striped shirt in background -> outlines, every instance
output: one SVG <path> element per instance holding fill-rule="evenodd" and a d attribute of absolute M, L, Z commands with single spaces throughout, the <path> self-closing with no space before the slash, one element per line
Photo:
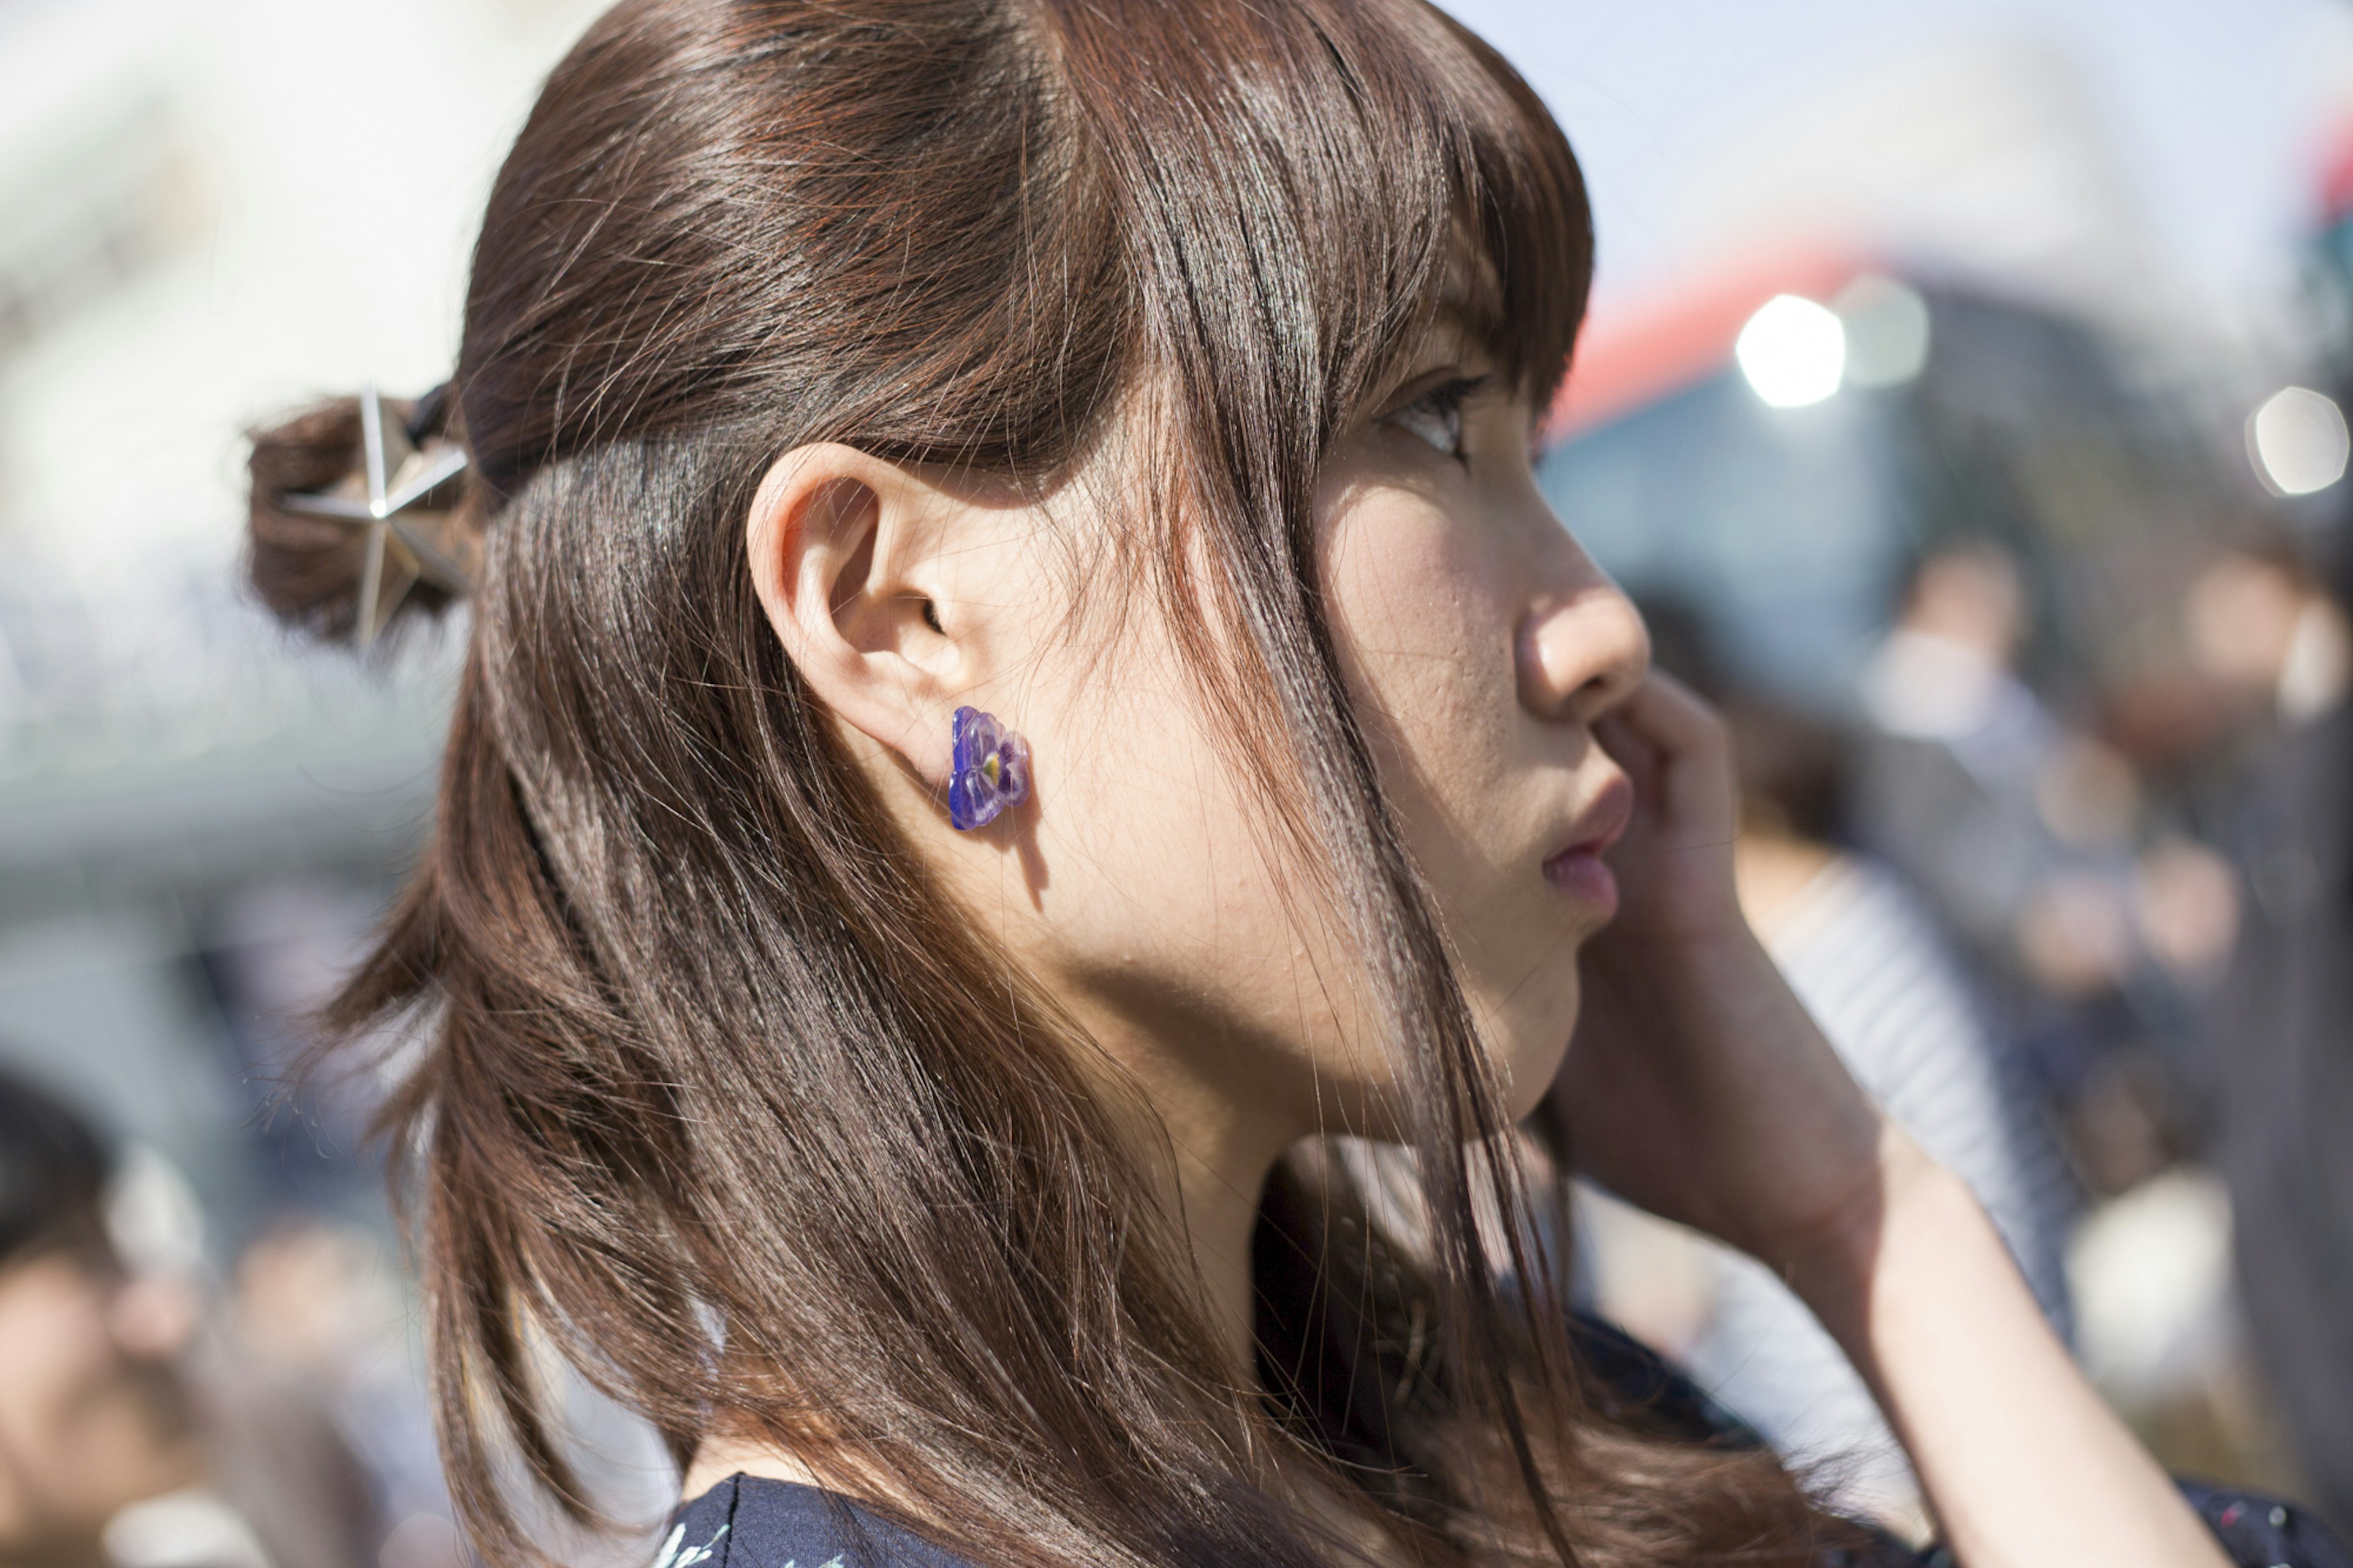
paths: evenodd
<path fill-rule="evenodd" d="M 1794 900 L 1769 944 L 1776 961 L 1861 1085 L 1935 1157 L 1970 1184 L 2019 1261 L 2031 1289 L 2063 1338 L 2070 1328 L 2062 1257 L 2076 1191 L 2031 1081 L 1990 1031 L 1965 975 L 1922 907 L 1889 872 L 1868 861 L 1841 858 L 1822 870 Z M 1772 1272 L 1746 1257 L 1708 1243 L 1714 1309 L 1687 1355 L 1693 1377 L 1797 1463 L 1819 1463 L 1841 1500 L 1886 1515 L 1917 1510 L 1917 1482 L 1864 1384 L 1828 1335 Z"/>

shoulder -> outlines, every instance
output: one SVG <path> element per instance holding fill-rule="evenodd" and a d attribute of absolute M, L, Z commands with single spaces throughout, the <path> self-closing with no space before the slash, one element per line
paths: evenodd
<path fill-rule="evenodd" d="M 793 1482 L 738 1475 L 729 1477 L 679 1508 L 664 1535 L 652 1568 L 968 1568 L 972 1565 L 868 1509 L 832 1493 Z"/>

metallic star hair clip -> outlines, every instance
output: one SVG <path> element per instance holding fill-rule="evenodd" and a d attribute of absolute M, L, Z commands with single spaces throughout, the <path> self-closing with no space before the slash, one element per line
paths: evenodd
<path fill-rule="evenodd" d="M 411 589 L 420 581 L 458 597 L 470 593 L 473 583 L 463 521 L 452 508 L 427 509 L 417 504 L 466 468 L 469 458 L 460 444 L 433 438 L 424 427 L 448 394 L 445 386 L 419 400 L 420 420 L 412 426 L 386 419 L 378 390 L 371 384 L 358 399 L 365 468 L 322 492 L 284 492 L 278 502 L 286 510 L 330 520 L 365 531 L 365 552 L 353 636 L 362 649 L 371 646 Z"/>

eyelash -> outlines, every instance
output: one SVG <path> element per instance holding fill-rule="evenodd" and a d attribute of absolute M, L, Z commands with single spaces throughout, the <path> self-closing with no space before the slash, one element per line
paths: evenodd
<path fill-rule="evenodd" d="M 1466 398 L 1482 385 L 1485 378 L 1458 378 L 1440 384 L 1388 416 L 1388 422 L 1422 440 L 1445 456 L 1460 460 L 1464 457 L 1461 446 L 1461 406 Z"/>

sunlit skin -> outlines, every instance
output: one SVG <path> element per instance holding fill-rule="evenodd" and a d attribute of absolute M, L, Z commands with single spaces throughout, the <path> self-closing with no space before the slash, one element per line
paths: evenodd
<path fill-rule="evenodd" d="M 1533 407 L 1441 321 L 1373 408 L 1327 455 L 1314 500 L 1322 585 L 1350 692 L 1411 855 L 1432 892 L 1489 1057 L 1515 1116 L 1554 1094 L 1590 1173 L 1631 1200 L 1756 1253 L 1789 1277 L 1878 1391 L 1968 1568 L 2053 1563 L 2214 1564 L 2222 1559 L 2165 1480 L 2073 1370 L 1973 1199 L 1875 1113 L 1784 984 L 1740 913 L 1733 876 L 1734 794 L 1723 728 L 1694 697 L 1651 672 L 1640 617 L 1549 510 L 1532 476 Z M 1089 471 L 1046 500 L 829 444 L 790 451 L 767 473 L 745 523 L 754 584 L 776 633 L 887 804 L 951 893 L 1092 1032 L 1110 1100 L 1131 1105 L 1139 1163 L 1166 1181 L 1238 1376 L 1250 1368 L 1249 1237 L 1266 1177 L 1286 1147 L 1319 1131 L 1385 1134 L 1390 1078 L 1335 921 L 1310 895 L 1317 880 L 1266 824 L 1154 598 L 1123 589 L 1102 556 L 1124 493 L 1116 440 Z M 980 833 L 955 833 L 944 809 L 953 711 L 971 703 L 1029 737 L 1035 795 Z M 812 1480 L 823 1464 L 726 1436 L 723 1417 L 684 1478 L 691 1496 L 733 1470 Z"/>

